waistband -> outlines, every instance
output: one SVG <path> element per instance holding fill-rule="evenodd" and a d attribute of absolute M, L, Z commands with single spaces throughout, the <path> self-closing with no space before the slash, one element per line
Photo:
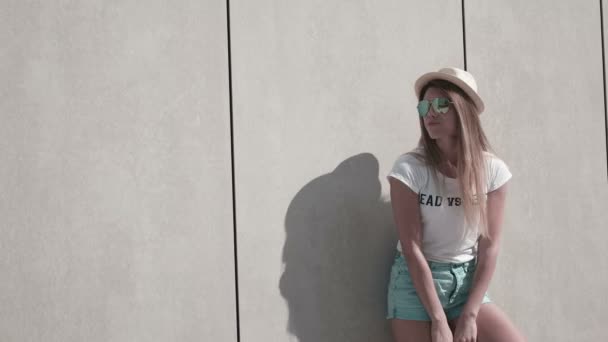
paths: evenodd
<path fill-rule="evenodd" d="M 466 268 L 471 267 L 476 265 L 476 258 L 473 259 L 465 262 L 459 263 L 439 262 L 427 260 L 427 263 L 431 269 L 452 269 L 461 267 Z"/>
<path fill-rule="evenodd" d="M 464 262 L 459 263 L 445 262 L 441 262 L 429 260 L 426 260 L 426 261 L 430 268 L 435 269 L 452 269 L 460 267 L 468 268 L 470 266 L 475 266 L 477 263 L 477 259 L 476 257 L 471 260 Z M 396 257 L 402 257 L 404 258 L 401 252 L 397 250 L 396 253 Z"/>

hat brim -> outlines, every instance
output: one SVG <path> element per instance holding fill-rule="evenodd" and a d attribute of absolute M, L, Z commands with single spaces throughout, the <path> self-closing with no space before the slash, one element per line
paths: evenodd
<path fill-rule="evenodd" d="M 454 84 L 460 88 L 472 99 L 480 114 L 484 111 L 485 107 L 484 102 L 474 89 L 472 89 L 469 85 L 459 78 L 445 73 L 439 72 L 431 72 L 424 74 L 417 79 L 414 86 L 416 95 L 419 100 L 420 96 L 420 93 L 422 89 L 429 81 L 434 80 L 444 80 L 450 82 Z"/>

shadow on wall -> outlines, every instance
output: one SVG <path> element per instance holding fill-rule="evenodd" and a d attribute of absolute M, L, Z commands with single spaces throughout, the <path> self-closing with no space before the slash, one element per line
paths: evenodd
<path fill-rule="evenodd" d="M 286 238 L 282 256 L 285 268 L 280 281 L 280 290 L 289 307 L 289 321 L 287 329 L 302 342 L 371 341 L 391 341 L 390 328 L 386 318 L 386 290 L 397 239 L 390 203 L 382 200 L 377 159 L 368 152 L 351 157 L 339 164 L 333 172 L 314 179 L 299 191 L 290 204 L 285 218 Z"/>

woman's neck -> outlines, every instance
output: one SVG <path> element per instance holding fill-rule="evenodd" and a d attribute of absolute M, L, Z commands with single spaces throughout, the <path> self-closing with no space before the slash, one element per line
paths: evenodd
<path fill-rule="evenodd" d="M 436 140 L 437 145 L 442 153 L 442 159 L 455 166 L 458 164 L 458 146 L 457 142 L 458 142 L 457 138 L 453 137 L 447 137 L 445 138 L 441 138 Z"/>

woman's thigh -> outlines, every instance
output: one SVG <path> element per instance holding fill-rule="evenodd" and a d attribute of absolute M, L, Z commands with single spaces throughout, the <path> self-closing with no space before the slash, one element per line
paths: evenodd
<path fill-rule="evenodd" d="M 481 305 L 476 321 L 477 327 L 477 337 L 479 342 L 523 342 L 527 341 L 524 336 L 515 326 L 504 312 L 494 303 L 486 303 Z M 449 322 L 451 326 L 456 327 L 459 317 Z"/>
<path fill-rule="evenodd" d="M 393 334 L 393 338 L 394 342 L 431 342 L 430 327 L 431 329 L 431 322 L 427 321 L 404 320 L 400 319 L 391 319 L 391 325 Z"/>

